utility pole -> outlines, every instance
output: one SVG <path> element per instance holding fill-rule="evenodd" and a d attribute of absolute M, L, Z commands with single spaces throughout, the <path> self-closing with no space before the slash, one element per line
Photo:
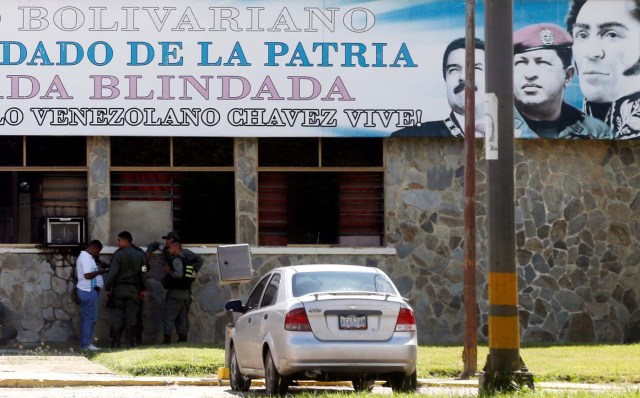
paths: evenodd
<path fill-rule="evenodd" d="M 476 309 L 477 305 L 476 280 L 476 226 L 475 191 L 475 86 L 475 0 L 466 0 L 465 67 L 465 155 L 466 159 L 464 181 L 465 192 L 464 213 L 464 269 L 463 273 L 464 325 L 464 344 L 463 359 L 464 367 L 462 378 L 466 379 L 475 376 L 477 369 L 477 320 Z"/>
<path fill-rule="evenodd" d="M 485 15 L 486 82 L 487 110 L 486 143 L 488 208 L 487 222 L 488 248 L 489 330 L 489 356 L 479 380 L 480 393 L 491 393 L 514 389 L 514 386 L 526 385 L 533 389 L 533 377 L 524 366 L 519 354 L 520 339 L 519 332 L 518 299 L 515 246 L 514 164 L 513 91 L 513 2 L 501 0 L 486 0 Z"/>

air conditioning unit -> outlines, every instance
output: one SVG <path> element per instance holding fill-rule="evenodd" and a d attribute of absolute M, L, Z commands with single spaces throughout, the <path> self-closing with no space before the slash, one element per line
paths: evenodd
<path fill-rule="evenodd" d="M 81 217 L 46 217 L 46 244 L 50 246 L 73 246 L 84 245 L 86 242 L 85 218 Z"/>

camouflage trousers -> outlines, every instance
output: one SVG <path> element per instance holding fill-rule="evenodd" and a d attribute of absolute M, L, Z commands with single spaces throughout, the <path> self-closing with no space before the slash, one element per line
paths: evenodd
<path fill-rule="evenodd" d="M 189 309 L 192 299 L 190 298 L 178 298 L 167 295 L 165 308 L 165 312 L 163 320 L 163 333 L 166 337 L 172 335 L 174 326 L 179 337 L 187 337 L 189 330 Z"/>

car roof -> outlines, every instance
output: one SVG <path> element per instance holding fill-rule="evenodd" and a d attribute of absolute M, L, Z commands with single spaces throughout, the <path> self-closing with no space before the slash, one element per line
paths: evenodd
<path fill-rule="evenodd" d="M 303 264 L 301 265 L 294 265 L 286 267 L 280 267 L 280 269 L 289 270 L 295 273 L 300 272 L 319 272 L 334 271 L 355 272 L 372 273 L 379 274 L 384 273 L 377 268 L 357 265 L 337 264 Z"/>

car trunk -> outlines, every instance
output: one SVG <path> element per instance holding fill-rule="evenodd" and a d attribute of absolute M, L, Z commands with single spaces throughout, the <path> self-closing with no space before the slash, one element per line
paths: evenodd
<path fill-rule="evenodd" d="M 389 299 L 389 295 L 379 295 L 355 294 L 351 292 L 347 294 L 321 294 L 305 296 L 301 300 L 304 306 L 313 332 L 316 338 L 327 341 L 382 341 L 390 339 L 394 332 L 401 303 L 396 299 Z"/>

